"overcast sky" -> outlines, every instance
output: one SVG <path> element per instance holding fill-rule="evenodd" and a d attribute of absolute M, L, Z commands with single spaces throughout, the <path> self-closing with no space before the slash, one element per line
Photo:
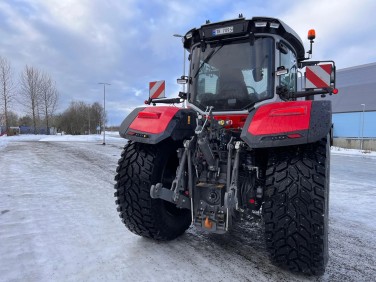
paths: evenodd
<path fill-rule="evenodd" d="M 103 103 L 103 87 L 97 82 L 106 82 L 112 84 L 106 88 L 106 107 L 109 125 L 118 125 L 133 108 L 142 104 L 148 96 L 148 81 L 166 80 L 166 94 L 170 97 L 176 96 L 181 86 L 176 84 L 176 78 L 182 74 L 183 62 L 183 50 L 180 38 L 173 37 L 173 34 L 184 34 L 193 27 L 200 27 L 208 19 L 212 22 L 235 18 L 241 12 L 247 19 L 256 16 L 267 16 L 279 18 L 296 30 L 308 49 L 307 31 L 313 27 L 316 31 L 313 59 L 318 60 L 331 59 L 336 62 L 337 69 L 376 62 L 376 0 L 286 0 L 282 1 L 260 0 L 237 1 L 229 0 L 205 0 L 183 1 L 152 0 L 0 0 L 0 56 L 7 58 L 11 62 L 17 79 L 26 64 L 48 72 L 56 82 L 60 95 L 59 111 L 66 109 L 72 100 L 81 101 L 88 103 L 98 102 Z"/>

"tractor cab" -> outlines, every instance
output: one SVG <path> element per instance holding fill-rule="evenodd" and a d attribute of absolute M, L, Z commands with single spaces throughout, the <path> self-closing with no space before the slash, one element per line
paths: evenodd
<path fill-rule="evenodd" d="M 323 94 L 330 93 L 335 87 L 328 82 L 328 88 L 323 91 L 315 93 L 297 93 L 298 69 L 307 65 L 302 62 L 306 60 L 303 43 L 299 37 L 291 28 L 281 21 L 273 18 L 267 18 L 255 17 L 246 21 L 240 14 L 238 19 L 220 22 L 212 24 L 208 22 L 199 28 L 190 30 L 184 37 L 184 46 L 190 53 L 190 76 L 185 78 L 185 82 L 189 83 L 187 98 L 187 105 L 199 112 L 205 112 L 208 107 L 213 107 L 213 113 L 229 112 L 246 113 L 257 104 L 266 100 L 284 100 L 294 98 L 294 94 L 300 94 L 300 97 L 315 94 Z"/>

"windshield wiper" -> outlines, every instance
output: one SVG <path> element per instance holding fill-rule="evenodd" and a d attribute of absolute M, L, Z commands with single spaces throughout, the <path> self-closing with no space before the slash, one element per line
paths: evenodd
<path fill-rule="evenodd" d="M 195 79 L 198 74 L 200 70 L 201 70 L 205 63 L 207 63 L 213 55 L 219 51 L 223 46 L 222 44 L 221 46 L 220 46 L 216 49 L 214 49 L 208 54 L 199 67 L 194 76 Z"/>

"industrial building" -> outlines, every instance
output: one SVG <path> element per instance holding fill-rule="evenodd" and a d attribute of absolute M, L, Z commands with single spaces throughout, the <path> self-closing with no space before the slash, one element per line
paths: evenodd
<path fill-rule="evenodd" d="M 337 70 L 336 77 L 336 86 L 339 90 L 339 94 L 328 96 L 332 102 L 334 133 L 334 145 L 342 147 L 370 150 L 376 150 L 376 63 L 363 65 Z"/>

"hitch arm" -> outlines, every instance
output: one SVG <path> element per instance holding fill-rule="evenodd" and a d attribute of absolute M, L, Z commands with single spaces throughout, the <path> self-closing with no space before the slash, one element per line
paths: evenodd
<path fill-rule="evenodd" d="M 192 162 L 191 157 L 192 151 L 192 147 L 195 141 L 195 135 L 191 140 L 187 140 L 183 143 L 185 148 L 182 156 L 180 162 L 175 179 L 173 181 L 170 189 L 163 187 L 163 183 L 157 183 L 156 185 L 152 185 L 150 189 L 150 194 L 151 198 L 156 199 L 162 199 L 166 201 L 170 202 L 174 204 L 179 208 L 184 208 L 192 210 L 192 221 L 193 219 L 193 181 Z M 188 166 L 188 186 L 189 198 L 182 193 L 187 190 L 185 190 L 186 186 L 184 179 L 186 162 Z"/>
<path fill-rule="evenodd" d="M 186 196 L 178 194 L 177 198 L 175 192 L 162 186 L 162 183 L 157 183 L 156 185 L 152 185 L 150 190 L 150 194 L 151 198 L 156 199 L 162 199 L 169 202 L 174 203 L 179 208 L 183 208 L 190 209 L 190 205 L 191 205 L 189 200 Z"/>

